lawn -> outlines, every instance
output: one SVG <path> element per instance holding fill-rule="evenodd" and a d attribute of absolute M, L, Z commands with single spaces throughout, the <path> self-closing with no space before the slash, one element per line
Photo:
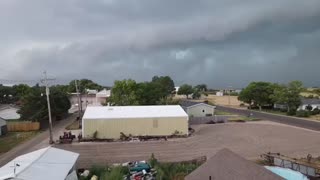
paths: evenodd
<path fill-rule="evenodd" d="M 277 110 L 267 109 L 269 110 L 263 109 L 262 111 L 274 114 L 283 115 L 288 115 L 286 114 L 288 113 L 284 112 Z M 257 111 L 259 111 L 258 109 Z"/>
<path fill-rule="evenodd" d="M 277 110 L 261 110 L 264 112 L 275 114 L 280 115 L 290 116 L 285 112 L 282 112 Z M 319 120 L 320 122 L 320 114 L 316 115 L 311 115 L 308 117 L 303 117 L 303 118 L 315 120 Z M 298 117 L 295 115 L 293 116 L 291 117 Z"/>
<path fill-rule="evenodd" d="M 27 140 L 32 138 L 33 137 L 40 132 L 34 131 L 31 132 L 9 132 L 5 135 L 4 136 L 0 136 L 0 154 L 7 152 L 11 149 L 18 145 L 19 144 Z"/>
<path fill-rule="evenodd" d="M 217 110 L 215 110 L 215 115 L 235 115 L 233 114 L 228 112 Z"/>
<path fill-rule="evenodd" d="M 252 117 L 240 116 L 236 116 L 238 117 L 232 117 L 228 119 L 229 122 L 244 121 L 259 121 L 260 119 Z"/>

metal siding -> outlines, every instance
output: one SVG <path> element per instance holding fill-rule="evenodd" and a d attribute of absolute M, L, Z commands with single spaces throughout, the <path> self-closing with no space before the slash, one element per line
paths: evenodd
<path fill-rule="evenodd" d="M 137 136 L 143 136 L 147 135 L 152 136 L 165 136 L 172 135 L 176 130 L 180 132 L 185 135 L 189 134 L 188 133 L 188 117 L 178 117 L 174 118 L 170 117 L 170 118 L 155 118 L 123 119 L 113 119 L 103 120 L 85 119 L 83 122 L 83 137 L 86 138 L 92 137 L 93 133 L 96 131 L 98 132 L 97 136 L 98 138 L 113 139 L 118 139 L 120 136 L 120 131 L 127 135 L 132 134 L 130 135 Z M 156 119 L 158 120 L 158 127 L 154 129 L 153 122 Z"/>
<path fill-rule="evenodd" d="M 201 105 L 197 106 L 191 107 L 187 109 L 187 113 L 189 116 L 198 117 L 203 117 L 210 113 L 210 114 L 214 115 L 214 109 L 213 107 L 209 107 L 204 105 Z M 202 110 L 205 110 L 205 112 L 202 112 Z"/>

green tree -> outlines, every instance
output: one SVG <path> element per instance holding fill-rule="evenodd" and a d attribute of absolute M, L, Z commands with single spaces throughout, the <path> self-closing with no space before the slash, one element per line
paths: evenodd
<path fill-rule="evenodd" d="M 85 89 L 89 89 L 102 90 L 103 88 L 102 86 L 96 83 L 91 80 L 87 79 L 82 79 L 77 81 L 79 90 L 81 93 L 85 93 Z M 68 91 L 71 92 L 76 92 L 75 80 L 72 80 L 69 84 L 69 86 Z"/>
<path fill-rule="evenodd" d="M 208 90 L 207 87 L 207 85 L 205 84 L 200 84 L 196 86 L 195 87 L 195 88 L 202 92 L 204 92 Z"/>
<path fill-rule="evenodd" d="M 271 96 L 273 92 L 274 88 L 274 86 L 272 83 L 266 82 L 252 82 L 242 91 L 241 92 L 238 98 L 238 99 L 251 105 L 252 103 L 258 106 L 260 110 L 262 110 L 262 106 L 265 105 L 269 105 L 273 103 Z"/>
<path fill-rule="evenodd" d="M 201 96 L 200 90 L 198 88 L 194 88 L 192 96 L 193 99 L 199 99 Z"/>
<path fill-rule="evenodd" d="M 21 119 L 26 120 L 39 121 L 43 121 L 47 122 L 48 117 L 48 113 L 47 102 L 45 92 L 45 88 L 37 85 L 33 87 L 32 87 L 28 93 L 22 97 L 22 106 L 20 110 L 17 112 L 21 115 Z M 50 88 L 51 92 L 50 93 L 50 102 L 52 114 L 52 117 L 55 118 L 59 116 L 61 116 L 67 113 L 71 106 L 71 105 L 68 98 L 66 94 L 54 88 Z"/>
<path fill-rule="evenodd" d="M 178 91 L 178 95 L 186 95 L 187 99 L 189 96 L 189 95 L 193 93 L 193 89 L 191 85 L 185 84 L 181 86 L 180 87 Z"/>
<path fill-rule="evenodd" d="M 168 97 L 166 96 L 173 94 L 171 93 L 175 90 L 174 81 L 170 78 L 172 77 L 166 76 L 154 76 L 152 79 L 152 83 L 158 84 L 160 89 L 161 89 L 161 97 Z"/>
<path fill-rule="evenodd" d="M 139 104 L 137 96 L 137 90 L 138 86 L 136 82 L 136 81 L 129 79 L 128 80 L 116 81 L 114 82 L 114 86 L 113 86 L 111 95 L 110 99 L 110 103 L 113 105 L 123 106 L 128 105 L 137 105 Z"/>
<path fill-rule="evenodd" d="M 12 88 L 14 92 L 14 95 L 19 99 L 26 95 L 31 91 L 31 87 L 25 84 L 21 84 L 17 85 L 14 85 Z"/>
<path fill-rule="evenodd" d="M 139 83 L 137 86 L 136 95 L 138 103 L 138 104 L 143 105 L 152 105 L 159 104 L 161 99 L 167 99 L 164 95 L 163 88 L 161 88 L 161 84 L 152 82 L 142 82 L 144 83 Z"/>
<path fill-rule="evenodd" d="M 300 106 L 301 102 L 300 94 L 303 90 L 303 85 L 301 81 L 293 81 L 286 85 L 276 85 L 276 86 L 273 93 L 272 98 L 275 103 L 283 104 L 287 105 L 287 112 L 294 111 Z"/>

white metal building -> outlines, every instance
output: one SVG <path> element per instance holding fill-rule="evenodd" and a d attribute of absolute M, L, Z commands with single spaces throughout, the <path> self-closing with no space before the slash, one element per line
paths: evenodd
<path fill-rule="evenodd" d="M 75 164 L 79 156 L 79 154 L 51 147 L 41 149 L 17 157 L 2 167 L 0 169 L 0 180 L 12 179 L 27 180 L 77 180 L 77 176 L 75 170 Z"/>
<path fill-rule="evenodd" d="M 127 135 L 131 134 L 133 136 L 169 136 L 178 133 L 181 135 L 188 135 L 188 116 L 180 106 L 176 105 L 167 105 L 165 106 L 115 106 L 93 107 L 87 107 L 82 120 L 82 132 L 83 138 L 91 138 L 96 131 L 97 138 L 106 139 L 116 139 L 120 138 L 120 134 L 121 132 Z"/>

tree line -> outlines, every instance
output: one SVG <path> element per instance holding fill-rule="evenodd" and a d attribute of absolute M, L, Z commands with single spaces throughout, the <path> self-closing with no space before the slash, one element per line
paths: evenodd
<path fill-rule="evenodd" d="M 175 92 L 175 85 L 173 80 L 168 76 L 154 76 L 151 81 L 141 82 L 139 83 L 131 79 L 127 79 L 115 81 L 112 90 L 111 96 L 108 102 L 112 105 L 124 106 L 127 105 L 154 105 L 175 104 L 179 103 L 173 99 L 173 94 L 186 95 L 187 99 L 192 93 L 192 98 L 197 99 L 207 90 L 207 86 L 205 84 L 201 84 L 194 87 L 190 85 L 186 84 L 180 86 L 178 92 Z"/>
<path fill-rule="evenodd" d="M 171 100 L 171 93 L 175 90 L 174 81 L 168 76 L 154 76 L 150 82 L 141 82 L 139 83 L 134 80 L 130 79 L 119 80 L 115 81 L 112 90 L 111 96 L 109 102 L 112 105 L 124 106 L 125 105 L 148 105 L 165 104 L 169 104 Z"/>
<path fill-rule="evenodd" d="M 247 87 L 242 90 L 238 97 L 239 100 L 249 104 L 249 109 L 253 106 L 258 106 L 261 111 L 263 106 L 273 106 L 275 103 L 285 105 L 287 109 L 288 114 L 295 114 L 296 110 L 301 104 L 301 100 L 300 93 L 304 90 L 302 82 L 298 81 L 293 81 L 287 84 L 281 84 L 266 82 L 254 82 L 250 83 Z"/>
<path fill-rule="evenodd" d="M 4 86 L 0 84 L 0 104 L 14 104 L 20 106 L 20 108 L 18 112 L 21 116 L 20 120 L 28 120 L 33 121 L 46 122 L 48 118 L 48 112 L 46 96 L 45 87 L 38 84 L 34 86 L 30 86 L 26 84 L 22 84 L 11 86 L 13 87 Z M 66 85 L 54 85 L 50 87 L 50 96 L 51 114 L 54 119 L 58 119 L 62 117 L 67 114 L 71 106 L 69 99 L 70 92 L 76 92 L 75 79 Z M 104 88 L 102 86 L 96 83 L 91 80 L 86 79 L 82 79 L 78 81 L 79 91 L 83 93 L 85 92 L 85 89 L 92 89 L 101 90 Z"/>

